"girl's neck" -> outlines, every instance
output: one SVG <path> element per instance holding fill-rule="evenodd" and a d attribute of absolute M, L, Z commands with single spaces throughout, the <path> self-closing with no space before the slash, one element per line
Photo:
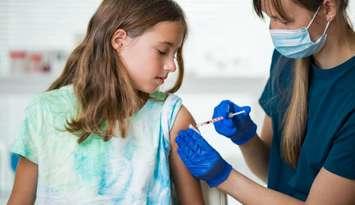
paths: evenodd
<path fill-rule="evenodd" d="M 326 43 L 323 48 L 320 52 L 314 55 L 314 59 L 316 64 L 320 67 L 324 69 L 328 69 L 333 68 L 341 64 L 347 60 L 355 56 L 355 32 L 348 28 L 344 21 L 343 25 L 332 22 L 336 24 L 332 29 L 329 30 Z"/>
<path fill-rule="evenodd" d="M 149 98 L 149 94 L 148 93 L 140 92 L 142 91 L 137 91 L 138 101 L 139 99 L 137 111 L 139 111 L 145 104 Z"/>

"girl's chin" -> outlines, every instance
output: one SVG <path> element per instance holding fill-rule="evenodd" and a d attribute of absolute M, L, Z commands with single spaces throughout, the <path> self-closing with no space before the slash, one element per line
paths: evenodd
<path fill-rule="evenodd" d="M 157 91 L 159 87 L 160 86 L 156 86 L 147 88 L 140 89 L 136 89 L 139 91 L 147 94 L 151 94 Z"/>
<path fill-rule="evenodd" d="M 136 90 L 138 90 L 142 92 L 150 94 L 153 93 L 159 89 L 159 87 L 163 85 L 164 81 L 164 80 L 159 78 L 155 78 L 153 82 L 152 80 L 150 83 L 140 87 Z"/>

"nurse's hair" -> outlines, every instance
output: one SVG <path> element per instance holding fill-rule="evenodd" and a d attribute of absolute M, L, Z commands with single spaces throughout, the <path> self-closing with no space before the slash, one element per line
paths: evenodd
<path fill-rule="evenodd" d="M 180 22 L 184 28 L 184 39 L 187 32 L 187 26 L 184 13 L 180 6 L 172 0 L 103 0 L 89 22 L 86 34 L 83 40 L 72 52 L 67 61 L 63 72 L 51 85 L 48 90 L 56 89 L 69 84 L 73 84 L 74 91 L 77 98 L 78 108 L 78 114 L 67 122 L 66 130 L 78 136 L 78 142 L 81 143 L 92 134 L 96 134 L 103 137 L 105 141 L 111 138 L 116 127 L 118 125 L 122 137 L 125 137 L 128 126 L 128 117 L 138 110 L 144 100 L 148 98 L 148 94 L 135 90 L 132 85 L 126 70 L 120 60 L 116 51 L 111 44 L 113 35 L 118 29 L 122 29 L 126 31 L 129 37 L 133 38 L 139 36 L 160 22 L 167 21 Z M 178 76 L 174 86 L 166 92 L 175 92 L 180 88 L 183 77 L 184 69 L 181 46 L 177 51 Z"/>
<path fill-rule="evenodd" d="M 309 75 L 310 57 L 306 58 L 295 60 L 293 72 L 293 79 L 292 92 L 289 96 L 289 105 L 285 114 L 283 117 L 282 141 L 281 146 L 283 159 L 289 164 L 294 167 L 296 166 L 305 134 L 307 119 L 307 105 L 309 82 Z M 349 2 L 348 0 L 341 0 L 339 1 L 338 13 L 340 13 L 339 19 L 345 23 L 345 25 L 349 31 L 353 32 L 353 28 L 350 19 L 347 14 L 346 10 Z M 296 3 L 313 12 L 315 12 L 323 2 L 323 0 L 292 0 Z M 269 1 L 283 19 L 290 19 L 282 5 L 282 0 L 271 0 Z M 255 11 L 259 17 L 263 18 L 262 3 L 263 0 L 253 0 L 254 8 Z"/>

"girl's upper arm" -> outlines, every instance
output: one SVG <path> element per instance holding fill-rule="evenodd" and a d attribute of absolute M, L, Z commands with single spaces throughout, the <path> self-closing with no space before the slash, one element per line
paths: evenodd
<path fill-rule="evenodd" d="M 18 164 L 16 171 L 15 179 L 14 184 L 11 195 L 8 202 L 8 205 L 16 205 L 20 204 L 23 205 L 27 205 L 34 204 L 34 203 L 36 196 L 37 180 L 38 172 L 37 165 L 29 160 L 23 157 L 21 157 Z"/>
<path fill-rule="evenodd" d="M 348 179 L 335 174 L 323 168 L 322 168 L 315 179 L 313 183 L 308 197 L 305 203 L 311 205 L 315 204 L 330 205 L 351 205 L 355 204 L 355 180 Z"/>
<path fill-rule="evenodd" d="M 269 146 L 267 147 L 271 147 L 272 140 L 273 136 L 272 126 L 272 122 L 271 118 L 267 115 L 265 115 L 263 122 L 262 129 L 260 134 L 260 138 Z"/>
<path fill-rule="evenodd" d="M 180 159 L 177 152 L 177 145 L 175 141 L 176 136 L 177 136 L 179 131 L 188 128 L 190 124 L 195 125 L 193 118 L 187 109 L 183 105 L 177 115 L 176 119 L 172 128 L 170 132 L 171 152 L 170 158 L 172 173 L 174 180 L 174 184 L 179 198 L 180 204 L 192 204 L 196 205 L 203 204 L 203 200 L 201 188 L 199 181 L 193 177 Z"/>

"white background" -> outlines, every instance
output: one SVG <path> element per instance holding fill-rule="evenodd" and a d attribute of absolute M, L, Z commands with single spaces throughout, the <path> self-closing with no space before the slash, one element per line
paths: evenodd
<path fill-rule="evenodd" d="M 185 11 L 189 22 L 190 30 L 185 49 L 186 75 L 183 87 L 178 93 L 183 99 L 185 105 L 190 111 L 198 122 L 209 119 L 214 106 L 222 99 L 230 99 L 242 105 L 249 105 L 253 107 L 252 116 L 260 127 L 263 115 L 257 101 L 267 77 L 272 50 L 272 46 L 267 29 L 267 23 L 259 19 L 253 12 L 251 0 L 180 0 L 178 1 Z M 17 49 L 34 50 L 62 50 L 68 54 L 74 46 L 83 36 L 88 21 L 101 0 L 48 0 L 29 1 L 25 0 L 0 0 L 0 6 L 0 148 L 0 204 L 4 204 L 12 184 L 13 173 L 9 169 L 9 147 L 17 134 L 19 125 L 23 117 L 23 109 L 33 95 L 45 89 L 48 85 L 61 70 L 62 66 L 54 67 L 52 74 L 40 76 L 36 75 L 11 76 L 11 70 L 7 58 L 9 50 Z M 218 151 L 239 170 L 254 179 L 242 161 L 239 150 L 228 140 L 216 134 L 211 125 L 201 129 L 207 140 L 216 147 Z M 355 20 L 355 6 L 353 0 L 350 11 L 351 19 Z M 229 199 L 229 204 L 236 204 L 235 200 Z"/>

